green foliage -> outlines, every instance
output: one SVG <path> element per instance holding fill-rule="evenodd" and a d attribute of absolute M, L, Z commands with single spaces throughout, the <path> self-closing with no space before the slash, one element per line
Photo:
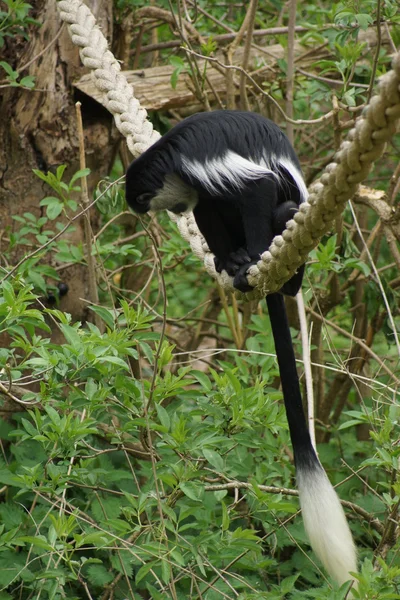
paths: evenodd
<path fill-rule="evenodd" d="M 56 169 L 56 173 L 49 172 L 45 174 L 39 170 L 33 169 L 34 173 L 43 181 L 51 187 L 57 195 L 57 197 L 46 197 L 40 202 L 40 206 L 46 206 L 46 214 L 49 220 L 55 220 L 63 211 L 68 209 L 74 212 L 78 209 L 76 201 L 71 199 L 71 195 L 75 192 L 80 191 L 80 187 L 74 185 L 77 180 L 83 177 L 87 177 L 90 173 L 90 169 L 83 169 L 75 173 L 67 184 L 62 179 L 67 165 L 61 165 Z"/>
<path fill-rule="evenodd" d="M 180 57 L 176 56 L 172 56 L 171 58 L 170 56 L 170 63 L 174 68 L 170 78 L 171 86 L 174 90 L 176 88 L 179 76 L 181 73 L 186 71 L 187 67 L 185 63 Z"/>
<path fill-rule="evenodd" d="M 0 461 L 0 600 L 11 598 L 50 600 L 150 598 L 154 600 L 263 600 L 346 600 L 349 588 L 337 589 L 318 572 L 302 526 L 297 497 L 285 491 L 295 487 L 291 448 L 268 317 L 260 306 L 250 316 L 243 307 L 222 309 L 211 282 L 167 216 L 143 222 L 126 214 L 122 187 L 113 182 L 124 172 L 119 159 L 94 195 L 100 223 L 94 241 L 89 243 L 99 282 L 100 304 L 88 304 L 88 321 L 78 321 L 59 305 L 42 303 L 68 266 L 86 277 L 87 241 L 75 242 L 71 237 L 80 227 L 79 179 L 88 175 L 88 169 L 67 177 L 65 164 L 50 172 L 34 171 L 49 192 L 30 211 L 14 216 L 16 227 L 2 238 L 0 305 L 0 334 L 10 341 L 0 349 L 0 390 L 5 416 L 0 423 L 2 450 Z M 317 424 L 326 441 L 318 446 L 320 458 L 342 498 L 363 510 L 348 512 L 360 555 L 359 598 L 397 599 L 400 586 L 399 543 L 394 531 L 400 500 L 397 381 L 371 359 L 363 371 L 348 372 L 361 353 L 351 354 L 356 342 L 331 327 L 331 322 L 352 333 L 355 309 L 346 284 L 363 281 L 365 317 L 373 328 L 383 322 L 373 341 L 373 351 L 388 369 L 397 364 L 393 334 L 383 318 L 380 290 L 351 230 L 351 215 L 345 212 L 343 232 L 323 239 L 310 257 L 305 288 L 312 290 L 314 305 L 332 297 L 338 288 L 340 301 L 332 306 L 318 348 L 325 374 L 317 389 L 327 398 L 334 383 L 338 396 L 350 376 L 355 384 L 342 400 L 343 411 L 333 399 L 331 413 Z M 298 35 L 306 53 L 317 43 L 327 48 L 328 58 L 310 65 L 320 80 L 296 72 L 294 108 L 298 118 L 319 117 L 330 110 L 331 89 L 324 79 L 334 79 L 341 106 L 356 107 L 365 100 L 371 75 L 373 54 L 356 36 L 376 19 L 377 2 L 303 3 L 297 21 L 308 29 Z M 332 152 L 332 121 L 297 131 L 299 151 L 310 181 L 317 177 Z M 26 35 L 29 5 L 18 0 L 7 0 L 0 35 Z M 375 262 L 392 311 L 397 310 L 398 294 L 392 282 L 397 276 L 390 250 L 384 243 Z M 197 30 L 206 38 L 200 52 L 209 57 L 216 51 L 215 36 L 226 30 L 198 14 L 187 4 Z M 237 32 L 247 7 L 209 1 L 206 9 Z M 286 20 L 286 4 L 278 0 L 259 7 L 255 26 L 266 29 Z M 264 86 L 277 101 L 285 99 L 286 58 L 274 62 L 274 75 Z M 173 66 L 171 85 L 175 87 L 181 72 L 192 74 L 183 52 L 162 50 L 161 59 Z M 385 189 L 398 157 L 392 149 L 379 171 Z M 148 3 L 137 0 L 117 0 L 117 19 Z M 382 4 L 382 18 L 389 19 L 395 40 L 398 16 L 394 2 Z M 17 72 L 2 63 L 10 85 L 29 85 Z M 160 42 L 174 39 L 170 28 L 157 26 Z M 384 50 L 377 57 L 377 75 L 388 67 Z M 163 115 L 152 118 L 165 131 L 171 125 Z M 200 75 L 200 86 L 206 85 L 206 67 Z M 287 47 L 287 35 L 274 39 Z M 154 246 L 144 227 L 153 234 Z M 156 5 L 168 9 L 168 1 Z"/>
<path fill-rule="evenodd" d="M 10 86 L 11 87 L 23 87 L 29 89 L 33 88 L 35 84 L 34 77 L 30 76 L 24 76 L 21 80 L 19 72 L 12 69 L 11 65 L 4 61 L 0 61 L 0 65 L 6 73 L 6 79 Z"/>
<path fill-rule="evenodd" d="M 20 36 L 26 40 L 29 37 L 27 31 L 30 25 L 38 25 L 37 21 L 29 17 L 29 13 L 32 8 L 31 5 L 23 0 L 2 0 L 3 7 L 0 6 L 0 49 L 4 48 L 6 38 L 13 38 Z M 22 87 L 28 89 L 32 89 L 35 84 L 33 76 L 27 76 L 20 78 L 20 73 L 13 69 L 12 65 L 5 61 L 0 61 L 0 67 L 4 70 L 7 84 L 11 87 Z"/>
<path fill-rule="evenodd" d="M 26 30 L 29 25 L 38 23 L 36 21 L 29 17 L 29 13 L 32 8 L 31 4 L 28 3 L 23 0 L 2 0 L 3 7 L 0 11 L 0 49 L 4 46 L 5 37 L 14 37 L 18 35 L 22 36 L 27 40 L 27 34 Z"/>

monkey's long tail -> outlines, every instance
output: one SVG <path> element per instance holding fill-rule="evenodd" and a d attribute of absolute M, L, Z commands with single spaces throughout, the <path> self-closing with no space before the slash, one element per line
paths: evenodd
<path fill-rule="evenodd" d="M 328 572 L 340 585 L 349 580 L 354 582 L 352 587 L 356 588 L 356 582 L 349 572 L 357 572 L 357 557 L 356 550 L 344 512 L 339 499 L 313 449 L 303 408 L 293 346 L 283 297 L 279 292 L 266 297 L 278 362 L 286 412 L 294 454 L 297 484 L 304 523 L 312 548 Z"/>

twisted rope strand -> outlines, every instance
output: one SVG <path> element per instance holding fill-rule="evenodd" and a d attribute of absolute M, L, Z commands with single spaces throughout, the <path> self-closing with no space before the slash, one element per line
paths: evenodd
<path fill-rule="evenodd" d="M 249 269 L 248 282 L 256 289 L 244 295 L 248 299 L 262 297 L 269 293 L 279 290 L 305 260 L 308 254 L 318 243 L 321 237 L 330 230 L 336 217 L 343 212 L 345 204 L 354 194 L 358 186 L 367 176 L 374 162 L 383 154 L 386 144 L 395 133 L 400 114 L 400 52 L 393 59 L 392 70 L 381 78 L 378 88 L 378 94 L 374 96 L 336 154 L 332 163 L 327 166 L 320 180 L 311 187 L 308 202 L 302 204 L 282 235 L 275 237 L 268 251 L 263 253 L 259 262 Z M 134 96 L 134 90 L 120 70 L 120 65 L 108 49 L 107 41 L 97 25 L 94 16 L 82 0 L 58 0 L 58 7 L 62 21 L 66 21 L 72 41 L 80 48 L 80 56 L 84 65 L 92 70 L 96 87 L 104 94 L 104 104 L 113 115 L 118 129 L 127 139 L 127 145 L 135 158 L 161 137 L 147 119 L 147 113 Z M 224 289 L 233 290 L 232 279 L 225 273 L 219 274 L 215 271 L 214 258 L 198 228 L 192 212 L 177 216 L 170 213 L 171 217 L 176 223 L 183 238 L 188 241 L 195 255 L 204 262 L 206 270 Z"/>

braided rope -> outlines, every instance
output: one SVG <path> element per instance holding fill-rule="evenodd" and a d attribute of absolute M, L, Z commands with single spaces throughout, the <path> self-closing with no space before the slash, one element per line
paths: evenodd
<path fill-rule="evenodd" d="M 303 203 L 281 236 L 275 237 L 268 251 L 263 253 L 259 262 L 249 269 L 248 282 L 256 289 L 244 295 L 248 299 L 262 297 L 271 292 L 279 290 L 305 260 L 309 252 L 315 247 L 322 236 L 330 230 L 336 217 L 342 213 L 347 200 L 353 196 L 360 182 L 366 178 L 373 164 L 382 154 L 386 144 L 395 133 L 400 114 L 400 52 L 393 59 L 392 70 L 381 78 L 378 89 L 379 93 L 373 97 L 335 156 L 333 162 L 327 166 L 320 180 L 311 187 L 308 202 Z M 120 65 L 108 49 L 107 41 L 99 28 L 91 11 L 81 0 L 58 0 L 58 7 L 62 21 L 66 22 L 73 43 L 79 47 L 82 63 L 92 71 L 96 87 L 104 94 L 104 104 L 113 115 L 118 129 L 127 139 L 128 146 L 134 157 L 138 156 L 160 137 L 147 119 L 147 113 L 134 96 L 132 87 L 120 71 Z M 189 242 L 194 253 L 204 264 L 207 271 L 224 289 L 233 290 L 232 279 L 225 273 L 219 274 L 215 271 L 214 258 L 198 228 L 192 213 L 177 216 L 170 213 L 171 218 L 175 220 L 183 238 Z"/>

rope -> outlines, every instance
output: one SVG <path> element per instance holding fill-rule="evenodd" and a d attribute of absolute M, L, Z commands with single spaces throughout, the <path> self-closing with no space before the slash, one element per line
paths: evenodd
<path fill-rule="evenodd" d="M 395 133 L 400 114 L 400 52 L 393 58 L 392 69 L 380 79 L 377 95 L 373 97 L 335 156 L 333 162 L 327 166 L 320 180 L 311 187 L 308 202 L 303 203 L 281 236 L 275 237 L 268 251 L 263 253 L 259 262 L 249 269 L 248 282 L 256 289 L 244 295 L 247 299 L 262 297 L 269 293 L 279 290 L 305 260 L 308 254 L 318 243 L 321 237 L 330 230 L 336 217 L 341 214 L 347 201 L 354 195 L 360 182 L 365 180 L 374 162 L 383 154 L 385 145 Z M 133 88 L 120 71 L 120 65 L 108 49 L 107 41 L 97 25 L 94 16 L 82 0 L 58 0 L 58 7 L 62 21 L 66 22 L 73 43 L 79 47 L 82 63 L 92 71 L 96 87 L 103 93 L 105 106 L 114 116 L 117 128 L 127 139 L 128 147 L 135 158 L 161 137 L 147 119 L 147 113 L 134 96 Z M 204 264 L 207 271 L 224 289 L 233 290 L 232 279 L 225 273 L 219 274 L 215 271 L 214 258 L 198 228 L 192 212 L 177 216 L 170 213 L 171 218 L 175 221 L 183 238 L 189 242 L 193 252 Z"/>

